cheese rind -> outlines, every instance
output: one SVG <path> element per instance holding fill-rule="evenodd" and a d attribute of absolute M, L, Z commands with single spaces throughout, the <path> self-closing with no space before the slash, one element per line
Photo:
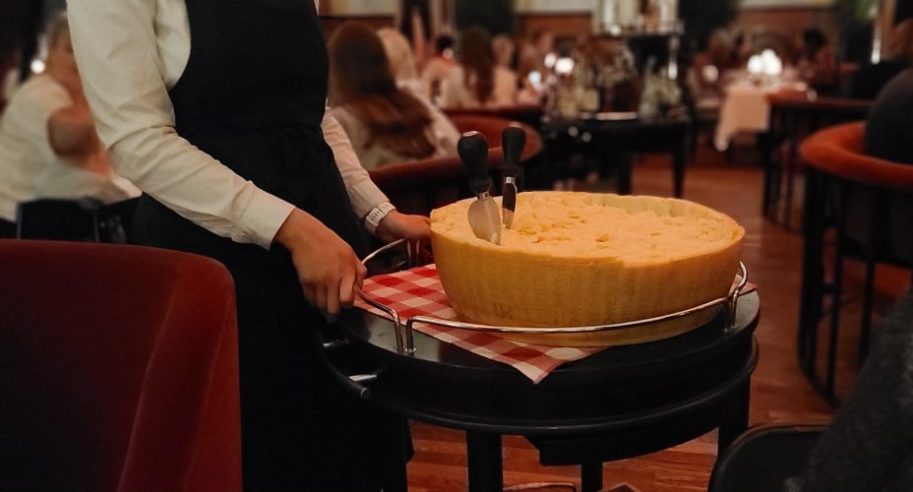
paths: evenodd
<path fill-rule="evenodd" d="M 453 309 L 465 320 L 489 325 L 542 327 L 593 326 L 647 318 L 674 312 L 726 295 L 737 270 L 744 230 L 728 216 L 701 205 L 679 199 L 565 192 L 532 192 L 519 194 L 514 228 L 503 230 L 501 246 L 476 238 L 468 225 L 467 212 L 472 200 L 464 200 L 436 210 L 431 215 L 432 242 L 439 275 Z M 563 345 L 598 345 L 639 342 L 679 334 L 707 320 L 707 313 L 653 326 L 567 337 L 541 336 L 536 342 L 560 341 Z"/>

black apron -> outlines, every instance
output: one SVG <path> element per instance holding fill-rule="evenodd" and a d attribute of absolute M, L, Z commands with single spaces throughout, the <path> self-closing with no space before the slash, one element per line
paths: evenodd
<path fill-rule="evenodd" d="M 404 422 L 346 395 L 317 358 L 319 332 L 326 324 L 319 312 L 305 301 L 288 253 L 277 245 L 269 252 L 256 245 L 240 244 L 213 234 L 183 218 L 146 195 L 140 199 L 133 225 L 133 236 L 139 243 L 208 255 L 224 263 L 234 276 L 238 304 L 242 425 L 242 457 L 245 488 L 249 490 L 286 490 L 343 491 L 376 490 L 409 451 Z M 190 60 L 179 82 L 170 92 L 178 134 L 260 188 L 286 200 L 315 216 L 349 243 L 361 255 L 366 243 L 332 154 L 319 127 L 324 115 L 328 65 L 324 42 L 313 0 L 186 0 L 192 37 Z"/>

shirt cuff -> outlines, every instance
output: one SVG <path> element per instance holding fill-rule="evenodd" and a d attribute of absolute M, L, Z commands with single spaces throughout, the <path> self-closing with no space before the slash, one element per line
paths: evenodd
<path fill-rule="evenodd" d="M 369 179 L 349 188 L 350 200 L 354 211 L 359 219 L 364 219 L 367 214 L 373 209 L 384 202 L 389 202 L 387 196 Z"/>
<path fill-rule="evenodd" d="M 258 189 L 241 217 L 238 225 L 232 235 L 232 239 L 238 242 L 253 243 L 266 249 L 270 248 L 276 234 L 295 207 L 291 204 L 269 193 Z"/>

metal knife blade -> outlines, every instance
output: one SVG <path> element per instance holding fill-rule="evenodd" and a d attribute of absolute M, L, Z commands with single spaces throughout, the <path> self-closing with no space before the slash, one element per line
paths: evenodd
<path fill-rule="evenodd" d="M 472 230 L 476 237 L 500 245 L 501 231 L 501 220 L 497 204 L 490 195 L 491 179 L 489 175 L 488 154 L 488 145 L 483 135 L 477 132 L 468 132 L 463 135 L 458 143 L 458 152 L 464 165 L 468 171 L 470 188 L 478 199 L 471 204 L 468 213 L 468 219 Z"/>
<path fill-rule="evenodd" d="M 502 146 L 504 163 L 502 169 L 503 178 L 502 195 L 502 215 L 503 223 L 508 229 L 512 227 L 516 206 L 516 198 L 518 190 L 516 182 L 520 171 L 519 164 L 525 142 L 526 135 L 522 127 L 512 125 L 502 130 Z"/>
<path fill-rule="evenodd" d="M 476 237 L 499 245 L 501 242 L 501 221 L 497 204 L 490 195 L 486 197 L 478 199 L 471 204 L 468 212 L 470 225 Z"/>
<path fill-rule="evenodd" d="M 512 227 L 516 205 L 517 188 L 514 178 L 510 177 L 505 177 L 505 178 L 502 190 L 502 217 L 504 226 L 509 229 Z"/>

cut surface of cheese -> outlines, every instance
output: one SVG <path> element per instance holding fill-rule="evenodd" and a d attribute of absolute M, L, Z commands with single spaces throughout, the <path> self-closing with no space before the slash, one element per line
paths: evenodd
<path fill-rule="evenodd" d="M 500 246 L 474 237 L 466 217 L 472 198 L 437 209 L 431 215 L 432 244 L 440 278 L 454 310 L 466 321 L 501 326 L 561 327 L 600 325 L 648 318 L 681 310 L 726 295 L 738 267 L 744 229 L 728 216 L 701 205 L 683 200 L 642 196 L 564 192 L 532 192 L 519 194 L 513 229 L 504 229 Z M 655 325 L 575 336 L 533 335 L 537 343 L 558 342 L 565 345 L 597 345 L 633 343 L 667 337 L 686 331 L 709 318 L 706 313 Z"/>

